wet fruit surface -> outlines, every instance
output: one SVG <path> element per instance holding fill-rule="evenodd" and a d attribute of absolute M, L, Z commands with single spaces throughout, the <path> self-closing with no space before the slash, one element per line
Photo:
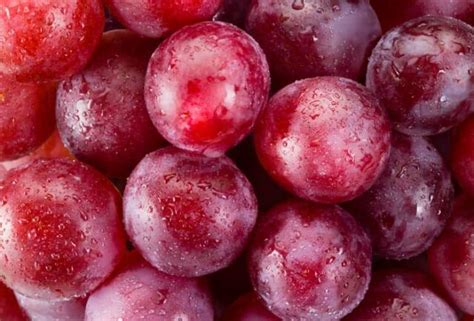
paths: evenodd
<path fill-rule="evenodd" d="M 56 115 L 60 134 L 66 145 L 77 158 L 94 166 L 109 176 L 118 177 L 126 177 L 143 157 L 148 153 L 157 149 L 164 141 L 157 132 L 148 116 L 144 98 L 144 85 L 147 62 L 157 45 L 155 41 L 144 39 L 126 30 L 117 30 L 105 33 L 101 43 L 90 63 L 84 70 L 61 83 L 58 89 Z"/>
<path fill-rule="evenodd" d="M 187 25 L 210 19 L 219 10 L 223 0 L 127 0 L 105 0 L 104 2 L 108 5 L 114 15 L 124 26 L 137 33 L 147 37 L 158 38 L 169 34 Z"/>
<path fill-rule="evenodd" d="M 396 130 L 406 134 L 423 136 L 437 134 L 445 131 L 464 120 L 472 110 L 474 95 L 474 46 L 474 28 L 458 20 L 446 17 L 422 17 L 405 23 L 385 34 L 374 50 L 370 58 L 367 76 L 367 86 L 373 90 L 383 105 L 388 111 Z"/>
<path fill-rule="evenodd" d="M 398 134 L 393 136 L 391 154 L 387 167 L 373 187 L 363 195 L 347 205 L 347 209 L 368 229 L 373 241 L 374 251 L 382 257 L 393 259 L 406 259 L 424 252 L 441 232 L 451 212 L 454 190 L 449 171 L 442 158 L 432 145 L 428 143 L 426 139 L 419 137 L 409 137 Z"/>
<path fill-rule="evenodd" d="M 23 156 L 31 152 L 42 144 L 49 136 L 53 132 L 54 126 L 54 118 L 55 86 L 51 84 L 33 85 L 35 84 L 23 84 L 1 77 L 0 79 L 0 161 L 13 160 Z"/>
<path fill-rule="evenodd" d="M 456 201 L 451 220 L 441 236 L 435 242 L 429 251 L 429 255 L 430 269 L 437 280 L 448 293 L 456 305 L 465 312 L 474 314 L 474 212 L 474 202 L 469 196 L 460 196 Z"/>
<path fill-rule="evenodd" d="M 367 0 L 352 1 L 344 0 L 329 1 L 315 0 L 284 0 L 280 1 L 266 0 L 257 0 L 252 2 L 248 13 L 246 29 L 260 43 L 266 54 L 271 67 L 273 79 L 278 88 L 297 80 L 318 76 L 338 76 L 357 79 L 364 73 L 370 51 L 381 34 L 380 25 L 374 11 Z"/>
<path fill-rule="evenodd" d="M 0 74 L 25 82 L 36 81 L 50 81 L 63 79 L 71 75 L 84 67 L 95 49 L 100 39 L 104 25 L 104 14 L 101 1 L 97 0 L 8 0 L 0 2 Z"/>
<path fill-rule="evenodd" d="M 372 282 L 368 292 L 364 300 L 349 317 L 342 319 L 345 321 L 377 321 L 381 320 L 420 321 L 454 321 L 458 320 L 455 312 L 442 297 L 439 296 L 434 289 L 434 285 L 430 279 L 422 273 L 410 270 L 385 270 L 374 273 Z"/>
<path fill-rule="evenodd" d="M 350 214 L 339 207 L 319 205 L 303 201 L 295 200 L 280 204 L 273 208 L 258 224 L 249 251 L 249 272 L 255 289 L 270 311 L 285 320 L 293 319 L 313 321 L 339 320 L 353 310 L 363 298 L 370 280 L 371 260 L 371 244 L 367 235 Z"/>
<path fill-rule="evenodd" d="M 168 275 L 158 271 L 143 261 L 139 261 L 130 264 L 119 272 L 109 281 L 92 294 L 88 300 L 86 308 L 86 316 L 85 321 L 105 321 L 128 320 L 161 321 L 177 320 L 196 321 L 206 321 L 213 320 L 213 313 L 212 302 L 206 284 L 203 280 L 182 278 Z"/>
<path fill-rule="evenodd" d="M 258 122 L 255 133 L 255 143 L 258 156 L 264 167 L 279 184 L 299 197 L 322 203 L 337 203 L 355 198 L 368 189 L 375 181 L 385 166 L 390 150 L 390 126 L 385 114 L 374 96 L 365 88 L 350 80 L 333 77 L 320 77 L 297 82 L 286 87 L 273 96 Z"/>
<path fill-rule="evenodd" d="M 99 285 L 115 268 L 123 252 L 125 243 L 120 220 L 120 196 L 111 183 L 104 177 L 92 169 L 74 160 L 38 160 L 27 166 L 9 172 L 0 185 L 0 275 L 6 284 L 20 294 L 40 299 L 64 299 L 84 295 Z"/>
<path fill-rule="evenodd" d="M 129 178 L 124 196 L 124 211 L 126 228 L 131 239 L 147 260 L 158 269 L 171 275 L 186 276 L 198 276 L 211 273 L 228 266 L 242 251 L 256 220 L 257 212 L 256 200 L 250 183 L 227 157 L 209 158 L 183 151 L 173 147 L 167 147 L 148 155 L 137 167 Z"/>
<path fill-rule="evenodd" d="M 183 149 L 201 153 L 213 157 L 220 156 L 250 133 L 259 114 L 268 97 L 270 79 L 266 59 L 258 44 L 249 36 L 239 29 L 229 24 L 213 22 L 205 22 L 181 29 L 160 45 L 151 58 L 146 79 L 145 96 L 151 119 L 161 134 L 172 144 Z"/>

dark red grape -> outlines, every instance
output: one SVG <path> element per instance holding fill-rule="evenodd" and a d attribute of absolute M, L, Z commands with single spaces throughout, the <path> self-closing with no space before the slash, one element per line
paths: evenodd
<path fill-rule="evenodd" d="M 0 180 L 6 175 L 8 171 L 21 166 L 24 166 L 38 159 L 65 158 L 73 158 L 70 153 L 63 144 L 61 140 L 57 131 L 55 131 L 42 145 L 31 153 L 25 156 L 15 160 L 10 161 L 6 161 L 0 162 Z"/>
<path fill-rule="evenodd" d="M 144 99 L 144 83 L 148 60 L 156 47 L 155 41 L 142 38 L 126 30 L 116 30 L 105 33 L 98 49 L 86 69 L 61 83 L 58 90 L 56 114 L 59 132 L 66 145 L 77 158 L 94 166 L 107 175 L 115 177 L 126 177 L 143 157 L 148 153 L 157 149 L 164 141 L 157 132 L 148 115 Z"/>
<path fill-rule="evenodd" d="M 7 321 L 27 321 L 27 318 L 22 310 L 19 305 L 13 291 L 12 291 L 0 282 L 0 320 Z"/>
<path fill-rule="evenodd" d="M 122 321 L 129 320 L 162 321 L 178 320 L 185 321 L 209 321 L 214 319 L 212 303 L 206 284 L 203 280 L 182 278 L 168 275 L 158 271 L 143 261 L 138 261 L 130 264 L 121 270 L 110 280 L 91 295 L 88 300 L 86 308 L 86 316 L 85 321 Z"/>
<path fill-rule="evenodd" d="M 124 193 L 124 211 L 126 228 L 133 243 L 153 266 L 166 273 L 179 276 L 198 276 L 214 272 L 227 266 L 241 253 L 254 226 L 257 214 L 257 204 L 251 185 L 245 177 L 227 157 L 209 158 L 196 154 L 183 151 L 173 147 L 168 147 L 157 151 L 145 157 L 131 174 Z"/>
<path fill-rule="evenodd" d="M 343 319 L 345 321 L 378 321 L 382 320 L 387 321 L 454 321 L 458 320 L 455 312 L 436 292 L 431 281 L 426 275 L 419 272 L 406 269 L 392 269 L 388 270 L 377 271 L 373 275 L 372 282 L 364 300 L 349 316 Z"/>
<path fill-rule="evenodd" d="M 278 86 L 283 86 L 296 80 L 318 76 L 338 76 L 356 79 L 360 78 L 365 71 L 367 62 L 367 58 L 381 33 L 380 24 L 374 11 L 367 0 L 335 0 L 331 1 L 321 0 L 255 0 L 251 4 L 247 19 L 247 29 L 257 40 L 265 52 L 269 61 L 274 82 Z"/>
<path fill-rule="evenodd" d="M 85 66 L 99 42 L 104 26 L 104 12 L 100 0 L 3 0 L 0 5 L 0 74 L 15 78 L 21 82 L 59 80 L 70 76 Z"/>
<path fill-rule="evenodd" d="M 53 132 L 54 124 L 55 85 L 50 84 L 43 84 L 39 85 L 18 83 L 0 76 L 0 161 L 13 160 L 23 156 L 31 152 L 42 144 L 49 136 Z"/>
<path fill-rule="evenodd" d="M 447 227 L 429 250 L 429 257 L 430 269 L 437 280 L 448 293 L 455 304 L 462 310 L 467 313 L 474 314 L 474 200 L 466 196 L 461 196 L 456 200 L 452 217 Z"/>
<path fill-rule="evenodd" d="M 466 21 L 467 23 L 474 24 L 474 2 L 471 0 L 399 0 L 395 1 L 379 0 L 371 0 L 371 4 L 379 17 L 383 30 L 388 30 L 401 24 L 409 20 L 427 15 L 448 16 L 460 19 Z"/>
<path fill-rule="evenodd" d="M 474 196 L 474 116 L 471 116 L 456 129 L 452 138 L 451 163 L 451 167 L 456 180 L 465 192 Z"/>
<path fill-rule="evenodd" d="M 217 157 L 222 155 L 249 134 L 268 96 L 270 79 L 266 59 L 258 44 L 249 36 L 239 29 L 229 24 L 214 22 L 205 22 L 181 29 L 167 40 L 156 50 L 151 59 L 147 74 L 145 94 L 148 110 L 153 122 L 163 136 L 170 142 L 180 148 L 201 153 L 207 156 Z"/>
<path fill-rule="evenodd" d="M 81 296 L 93 290 L 112 272 L 119 261 L 124 250 L 125 241 L 120 220 L 121 205 L 119 193 L 107 179 L 94 170 L 76 161 L 64 159 L 38 160 L 27 166 L 10 171 L 0 184 L 0 275 L 7 285 L 19 293 L 29 297 L 46 300 L 53 299 L 65 299 Z"/>
<path fill-rule="evenodd" d="M 84 321 L 86 299 L 81 298 L 63 301 L 40 300 L 31 298 L 18 294 L 16 296 L 20 305 L 26 312 L 32 321 Z"/>
<path fill-rule="evenodd" d="M 387 109 L 396 129 L 403 133 L 411 135 L 434 135 L 445 131 L 464 120 L 473 109 L 474 89 L 473 73 L 474 69 L 474 28 L 461 21 L 452 18 L 427 16 L 412 20 L 388 32 L 380 41 L 371 55 L 367 75 L 367 86 L 374 91 L 381 101 L 382 105 Z"/>
<path fill-rule="evenodd" d="M 368 236 L 351 215 L 338 206 L 319 205 L 303 201 L 294 200 L 276 206 L 265 215 L 257 226 L 254 239 L 250 247 L 249 262 L 249 272 L 255 289 L 270 310 L 284 320 L 324 321 L 339 320 L 353 310 L 362 300 L 369 284 L 371 271 L 371 244 Z"/>
<path fill-rule="evenodd" d="M 353 81 L 334 77 L 319 77 L 296 82 L 284 88 L 273 97 L 257 123 L 255 134 L 255 141 L 257 153 L 264 167 L 279 184 L 299 197 L 322 203 L 337 203 L 355 198 L 364 192 L 374 183 L 386 164 L 390 148 L 390 125 L 384 112 L 377 100 L 367 89 Z"/>
<path fill-rule="evenodd" d="M 231 23 L 240 27 L 244 27 L 245 18 L 251 2 L 251 0 L 223 0 L 223 5 L 220 11 L 216 15 L 213 19 L 216 20 L 223 21 Z"/>
<path fill-rule="evenodd" d="M 367 228 L 372 239 L 375 253 L 385 258 L 394 259 L 406 259 L 418 255 L 427 250 L 433 241 L 442 231 L 451 212 L 454 190 L 449 171 L 442 158 L 433 146 L 425 139 L 421 137 L 409 137 L 398 134 L 393 136 L 391 155 L 386 169 L 372 188 L 361 196 L 347 205 L 350 212 Z"/>
<path fill-rule="evenodd" d="M 198 22 L 211 19 L 221 6 L 222 0 L 104 0 L 111 10 L 113 15 L 125 26 L 129 29 L 137 33 L 148 37 L 157 38 L 167 35 L 179 29 L 184 26 Z"/>
<path fill-rule="evenodd" d="M 222 320 L 225 321 L 277 321 L 282 320 L 267 310 L 263 304 L 260 301 L 255 293 L 249 293 L 241 297 L 228 308 Z"/>

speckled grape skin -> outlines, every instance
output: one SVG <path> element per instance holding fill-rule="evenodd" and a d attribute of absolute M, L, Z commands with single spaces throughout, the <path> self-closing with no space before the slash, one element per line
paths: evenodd
<path fill-rule="evenodd" d="M 144 84 L 147 65 L 150 57 L 157 45 L 155 41 L 142 38 L 126 30 L 116 30 L 105 33 L 98 49 L 86 69 L 61 83 L 58 90 L 56 113 L 58 127 L 60 134 L 66 145 L 78 159 L 90 164 L 109 176 L 116 177 L 127 177 L 136 165 L 146 154 L 155 150 L 164 143 L 164 139 L 159 135 L 152 123 L 147 112 L 144 97 Z"/>
<path fill-rule="evenodd" d="M 471 0 L 399 0 L 395 1 L 379 0 L 371 0 L 371 4 L 379 17 L 383 30 L 388 30 L 412 19 L 427 15 L 448 16 L 463 20 L 468 23 L 474 24 L 474 2 Z"/>
<path fill-rule="evenodd" d="M 124 207 L 125 223 L 128 235 L 147 261 L 160 270 L 168 274 L 187 277 L 205 275 L 226 267 L 241 253 L 255 224 L 257 213 L 257 203 L 252 187 L 246 178 L 227 157 L 209 158 L 196 154 L 183 151 L 173 147 L 168 147 L 157 151 L 145 157 L 131 174 L 124 193 Z"/>
<path fill-rule="evenodd" d="M 241 30 L 229 24 L 218 22 L 204 22 L 180 30 L 162 43 L 152 56 L 147 73 L 145 95 L 148 111 L 154 124 L 162 135 L 172 144 L 182 149 L 201 153 L 207 156 L 216 157 L 220 156 L 243 139 L 251 131 L 260 112 L 268 97 L 270 80 L 268 67 L 264 54 L 256 42 Z"/>
<path fill-rule="evenodd" d="M 29 297 L 46 300 L 79 297 L 91 291 L 106 279 L 117 265 L 125 248 L 124 235 L 120 219 L 121 210 L 119 193 L 107 179 L 91 168 L 76 161 L 64 159 L 38 160 L 27 166 L 10 171 L 0 185 L 0 276 L 14 291 Z"/>
<path fill-rule="evenodd" d="M 387 167 L 372 188 L 361 196 L 347 205 L 347 209 L 367 228 L 372 239 L 375 253 L 385 258 L 392 259 L 407 259 L 418 255 L 427 250 L 433 241 L 442 231 L 451 212 L 454 190 L 449 171 L 442 158 L 436 150 L 424 137 L 411 137 L 398 134 L 393 136 L 391 154 Z"/>
<path fill-rule="evenodd" d="M 63 144 L 61 140 L 57 131 L 54 131 L 52 135 L 38 148 L 29 154 L 15 160 L 10 161 L 6 161 L 0 162 L 0 179 L 3 179 L 10 170 L 26 165 L 36 160 L 40 159 L 63 158 L 73 158 L 70 153 Z"/>
<path fill-rule="evenodd" d="M 4 0 L 0 5 L 0 74 L 23 82 L 60 80 L 70 76 L 84 67 L 98 44 L 104 27 L 104 13 L 101 2 L 97 0 Z"/>
<path fill-rule="evenodd" d="M 380 24 L 375 13 L 367 0 L 335 0 L 331 1 L 319 0 L 255 0 L 251 4 L 247 18 L 246 28 L 253 37 L 259 42 L 266 54 L 270 64 L 274 85 L 281 87 L 297 80 L 318 76 L 338 76 L 356 79 L 360 78 L 365 71 L 369 54 L 381 34 Z"/>
<path fill-rule="evenodd" d="M 458 183 L 466 193 L 474 196 L 474 116 L 470 116 L 467 120 L 463 122 L 460 126 L 456 128 L 452 137 L 452 149 L 450 155 L 450 161 L 452 172 Z"/>
<path fill-rule="evenodd" d="M 114 17 L 129 29 L 141 35 L 153 38 L 159 38 L 167 35 L 179 29 L 184 26 L 211 19 L 221 6 L 223 0 L 105 0 L 105 2 L 111 10 Z"/>
<path fill-rule="evenodd" d="M 212 302 L 205 281 L 201 279 L 183 278 L 168 275 L 157 270 L 146 263 L 140 261 L 131 264 L 117 273 L 113 278 L 101 287 L 90 296 L 87 303 L 85 321 L 112 321 L 123 320 L 166 321 L 175 320 L 198 321 L 209 321 L 214 320 Z"/>
<path fill-rule="evenodd" d="M 297 196 L 321 203 L 338 203 L 352 199 L 360 195 L 372 185 L 382 171 L 389 156 L 390 144 L 390 125 L 386 115 L 374 96 L 365 88 L 351 80 L 333 77 L 319 77 L 296 82 L 286 87 L 273 96 L 258 121 L 255 132 L 256 151 L 263 166 L 279 184 Z"/>
<path fill-rule="evenodd" d="M 369 289 L 363 302 L 347 317 L 342 320 L 347 321 L 378 321 L 382 320 L 393 321 L 454 321 L 458 320 L 455 312 L 448 304 L 435 290 L 433 282 L 424 274 L 413 270 L 403 269 L 380 270 L 373 274 L 372 281 Z"/>
<path fill-rule="evenodd" d="M 460 196 L 455 203 L 452 217 L 447 227 L 429 250 L 429 257 L 430 269 L 437 280 L 443 287 L 457 307 L 469 314 L 474 314 L 474 203 L 473 199 L 467 196 Z"/>
<path fill-rule="evenodd" d="M 279 321 L 282 320 L 267 310 L 261 302 L 256 294 L 252 292 L 242 296 L 228 308 L 222 319 L 224 321 Z"/>
<path fill-rule="evenodd" d="M 28 321 L 28 320 L 18 304 L 18 303 L 13 292 L 3 284 L 0 281 L 0 320 L 11 321 Z"/>
<path fill-rule="evenodd" d="M 390 31 L 379 41 L 370 58 L 367 76 L 367 86 L 374 91 L 383 106 L 387 109 L 396 130 L 409 135 L 434 135 L 445 131 L 456 125 L 465 119 L 474 107 L 474 28 L 461 21 L 452 18 L 427 16 L 407 22 L 401 26 Z"/>
<path fill-rule="evenodd" d="M 23 84 L 0 77 L 0 161 L 13 160 L 23 156 L 31 152 L 42 144 L 54 130 L 54 122 L 55 86 L 51 84 L 34 85 L 30 84 Z"/>
<path fill-rule="evenodd" d="M 255 289 L 270 310 L 275 314 L 285 320 L 326 321 L 339 320 L 353 310 L 363 298 L 369 284 L 371 272 L 371 245 L 368 236 L 351 215 L 339 207 L 313 204 L 305 201 L 293 200 L 281 204 L 273 208 L 259 221 L 249 251 L 249 272 Z"/>
<path fill-rule="evenodd" d="M 25 310 L 31 321 L 84 321 L 86 300 L 82 298 L 74 299 L 65 301 L 61 301 L 39 300 L 31 298 L 18 294 L 15 295 L 21 307 Z"/>

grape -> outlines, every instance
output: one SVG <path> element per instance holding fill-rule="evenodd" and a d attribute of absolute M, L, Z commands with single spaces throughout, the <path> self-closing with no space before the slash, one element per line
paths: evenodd
<path fill-rule="evenodd" d="M 223 0 L 223 5 L 220 11 L 215 15 L 214 20 L 224 21 L 231 23 L 240 27 L 244 27 L 245 18 L 251 2 L 251 0 Z"/>
<path fill-rule="evenodd" d="M 104 25 L 104 13 L 100 0 L 5 0 L 0 3 L 0 74 L 23 82 L 40 81 L 50 81 L 63 79 L 82 69 L 86 64 L 99 42 Z"/>
<path fill-rule="evenodd" d="M 474 58 L 474 28 L 456 19 L 445 17 L 427 16 L 409 21 L 387 33 L 379 42 L 371 55 L 367 75 L 367 86 L 373 90 L 383 105 L 388 111 L 396 130 L 409 135 L 432 135 L 444 132 L 464 120 L 473 109 L 474 89 L 473 74 Z"/>
<path fill-rule="evenodd" d="M 41 300 L 66 299 L 85 295 L 99 285 L 113 270 L 119 261 L 124 249 L 125 241 L 119 215 L 121 210 L 119 194 L 110 182 L 96 171 L 78 162 L 67 159 L 53 159 L 51 160 L 37 160 L 27 166 L 10 171 L 0 184 L 0 275 L 8 286 L 23 295 Z"/>
<path fill-rule="evenodd" d="M 241 253 L 254 226 L 257 214 L 257 204 L 251 185 L 245 177 L 227 157 L 209 158 L 196 154 L 183 151 L 173 147 L 168 147 L 157 151 L 145 157 L 131 174 L 124 193 L 124 212 L 126 229 L 135 246 L 139 249 L 147 261 L 160 270 L 171 275 L 191 277 L 205 275 L 226 267 Z"/>
<path fill-rule="evenodd" d="M 371 0 L 371 3 L 380 20 L 383 30 L 388 30 L 412 19 L 427 15 L 448 16 L 463 20 L 468 23 L 474 24 L 474 5 L 472 0 L 399 0 L 395 1 L 379 0 Z"/>
<path fill-rule="evenodd" d="M 373 95 L 365 88 L 350 80 L 333 77 L 319 77 L 296 82 L 284 88 L 273 97 L 257 123 L 255 134 L 256 151 L 263 166 L 280 185 L 300 197 L 322 203 L 338 203 L 352 199 L 366 191 L 375 181 L 383 169 L 389 156 L 390 142 L 390 125 L 384 112 Z"/>
<path fill-rule="evenodd" d="M 377 321 L 384 320 L 417 321 L 456 321 L 457 319 L 455 312 L 435 291 L 431 281 L 423 274 L 414 270 L 402 269 L 392 269 L 375 272 L 368 292 L 363 302 L 347 317 L 342 320 L 347 321 Z"/>
<path fill-rule="evenodd" d="M 229 24 L 214 22 L 205 22 L 182 29 L 162 43 L 152 56 L 147 73 L 145 96 L 149 113 L 153 122 L 163 136 L 174 145 L 180 148 L 213 157 L 220 156 L 243 139 L 251 130 L 268 96 L 270 79 L 267 62 L 263 53 L 256 42 L 241 30 Z"/>
<path fill-rule="evenodd" d="M 222 0 L 104 0 L 111 10 L 113 15 L 125 26 L 129 29 L 137 33 L 148 37 L 159 38 L 169 34 L 179 29 L 184 26 L 211 19 L 221 6 Z"/>
<path fill-rule="evenodd" d="M 0 76 L 0 161 L 13 160 L 23 156 L 40 146 L 48 137 L 53 132 L 54 126 L 55 85 L 49 84 L 36 85 L 28 84 L 23 84 L 15 82 Z M 1 4 L 0 6 L 0 17 L 1 15 Z"/>
<path fill-rule="evenodd" d="M 374 252 L 383 257 L 391 259 L 406 259 L 418 255 L 427 250 L 433 241 L 442 231 L 451 212 L 454 190 L 448 169 L 436 149 L 423 138 L 419 137 L 409 137 L 398 134 L 393 136 L 392 143 L 392 150 L 388 165 L 374 186 L 363 195 L 347 205 L 348 210 L 368 229 L 373 241 Z"/>
<path fill-rule="evenodd" d="M 4 179 L 3 178 L 9 170 L 20 167 L 20 166 L 24 166 L 38 159 L 63 158 L 73 158 L 69 152 L 65 147 L 62 142 L 57 131 L 54 132 L 40 147 L 29 154 L 16 160 L 0 162 L 0 179 Z"/>
<path fill-rule="evenodd" d="M 208 321 L 213 320 L 213 311 L 211 299 L 205 282 L 200 279 L 188 279 L 168 275 L 156 270 L 143 261 L 138 261 L 130 264 L 121 270 L 109 281 L 92 294 L 87 303 L 85 321 L 106 321 L 129 320 L 160 321 L 178 320 L 195 321 Z"/>
<path fill-rule="evenodd" d="M 141 38 L 128 31 L 122 30 L 106 32 L 98 49 L 86 69 L 61 83 L 58 90 L 58 98 L 56 112 L 59 132 L 66 145 L 77 158 L 94 166 L 107 175 L 115 177 L 126 177 L 143 157 L 148 153 L 157 149 L 165 141 L 159 136 L 148 115 L 144 99 L 144 82 L 148 60 L 156 47 L 155 41 Z"/>
<path fill-rule="evenodd" d="M 465 192 L 471 195 L 474 195 L 474 116 L 471 116 L 455 130 L 455 133 L 452 139 L 451 162 L 451 167 L 456 180 Z"/>
<path fill-rule="evenodd" d="M 13 292 L 8 288 L 0 282 L 0 320 L 9 321 L 28 321 L 24 313 L 18 304 L 18 303 Z"/>
<path fill-rule="evenodd" d="M 429 261 L 431 272 L 447 292 L 457 307 L 470 314 L 474 314 L 474 202 L 469 196 L 460 196 L 455 203 L 452 218 L 447 227 L 429 250 Z"/>
<path fill-rule="evenodd" d="M 86 300 L 82 298 L 65 301 L 59 301 L 39 300 L 27 297 L 20 294 L 15 294 L 21 307 L 25 310 L 32 321 L 84 321 L 85 306 Z"/>
<path fill-rule="evenodd" d="M 319 0 L 255 0 L 251 4 L 247 19 L 247 30 L 259 42 L 266 54 L 270 64 L 274 85 L 281 87 L 296 80 L 318 76 L 338 76 L 356 79 L 360 78 L 365 71 L 367 58 L 381 33 L 380 24 L 374 11 L 367 0 L 337 0 L 333 1 Z"/>
<path fill-rule="evenodd" d="M 255 293 L 248 293 L 240 298 L 228 308 L 222 320 L 229 321 L 277 321 L 281 320 L 281 319 L 269 312 L 262 304 Z"/>
<path fill-rule="evenodd" d="M 362 300 L 369 284 L 371 267 L 371 246 L 369 238 L 352 216 L 341 208 L 336 206 L 319 205 L 299 200 L 293 200 L 278 205 L 269 211 L 258 224 L 249 251 L 249 273 L 255 289 L 270 310 L 284 320 L 322 321 L 339 320 L 355 308 Z"/>

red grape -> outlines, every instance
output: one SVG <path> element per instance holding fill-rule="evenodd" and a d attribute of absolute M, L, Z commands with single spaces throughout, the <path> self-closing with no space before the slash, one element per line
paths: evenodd
<path fill-rule="evenodd" d="M 86 300 L 82 298 L 63 301 L 39 300 L 31 298 L 19 294 L 15 294 L 21 307 L 25 310 L 32 321 L 84 321 L 84 317 Z"/>
<path fill-rule="evenodd" d="M 455 312 L 435 291 L 431 282 L 426 275 L 419 272 L 403 269 L 395 270 L 395 269 L 390 270 L 378 271 L 373 274 L 372 282 L 364 300 L 349 316 L 343 319 L 345 321 L 378 321 L 382 320 L 391 321 L 456 321 L 457 319 Z"/>
<path fill-rule="evenodd" d="M 459 308 L 468 313 L 474 314 L 474 201 L 470 198 L 466 196 L 461 196 L 456 200 L 452 218 L 447 227 L 429 250 L 429 258 L 430 268 L 434 276 L 448 293 L 453 301 Z"/>
<path fill-rule="evenodd" d="M 113 15 L 125 26 L 129 29 L 137 33 L 148 37 L 157 38 L 167 35 L 187 25 L 206 20 L 210 20 L 220 7 L 222 0 L 105 0 L 111 10 Z"/>
<path fill-rule="evenodd" d="M 117 191 L 107 179 L 94 170 L 76 161 L 65 159 L 38 160 L 25 167 L 20 167 L 9 172 L 0 184 L 0 276 L 4 279 L 5 283 L 19 293 L 29 297 L 40 299 L 66 299 L 83 295 L 97 287 L 115 268 L 124 250 L 125 241 L 119 215 L 121 211 L 120 196 Z"/>
<path fill-rule="evenodd" d="M 257 214 L 257 204 L 251 185 L 245 177 L 227 157 L 209 158 L 196 154 L 183 151 L 173 147 L 168 147 L 157 151 L 145 157 L 131 174 L 124 193 L 124 212 L 126 229 L 134 244 L 151 264 L 165 273 L 180 276 L 200 276 L 214 272 L 227 266 L 241 253 L 254 226 Z"/>
<path fill-rule="evenodd" d="M 165 141 L 159 136 L 148 115 L 144 99 L 144 83 L 148 60 L 156 47 L 155 41 L 144 39 L 124 29 L 106 32 L 98 49 L 86 69 L 61 83 L 58 90 L 58 98 L 56 112 L 59 132 L 66 145 L 77 158 L 94 166 L 109 176 L 120 177 L 126 177 L 140 160 L 148 153 L 158 148 Z"/>
<path fill-rule="evenodd" d="M 409 20 L 427 15 L 448 16 L 454 17 L 466 21 L 467 23 L 474 24 L 474 2 L 471 0 L 399 0 L 395 1 L 381 0 L 371 0 L 371 4 L 379 17 L 383 30 L 388 30 L 401 24 Z"/>
<path fill-rule="evenodd" d="M 339 320 L 355 308 L 362 300 L 369 284 L 371 265 L 371 246 L 369 238 L 352 216 L 341 208 L 336 206 L 319 205 L 303 201 L 294 200 L 276 206 L 265 215 L 257 226 L 254 239 L 250 247 L 249 264 L 249 272 L 255 289 L 273 313 L 285 320 L 327 321 L 332 320 Z"/>
<path fill-rule="evenodd" d="M 225 321 L 277 321 L 281 320 L 281 319 L 269 312 L 262 304 L 255 293 L 248 293 L 240 298 L 228 308 L 222 320 Z"/>
<path fill-rule="evenodd" d="M 160 321 L 180 320 L 193 321 L 208 321 L 213 320 L 213 308 L 206 284 L 203 280 L 182 278 L 168 275 L 158 271 L 141 260 L 130 264 L 121 270 L 109 281 L 97 290 L 89 297 L 86 308 L 86 316 L 85 321 L 106 321 L 129 320 Z"/>
<path fill-rule="evenodd" d="M 392 150 L 388 165 L 374 186 L 360 197 L 348 204 L 347 208 L 368 229 L 373 241 L 374 252 L 383 257 L 393 259 L 405 259 L 416 256 L 428 249 L 432 242 L 442 231 L 451 212 L 454 190 L 448 168 L 435 148 L 423 138 L 394 135 L 392 141 Z"/>
<path fill-rule="evenodd" d="M 181 29 L 159 46 L 151 58 L 147 74 L 145 94 L 148 110 L 153 122 L 163 136 L 170 142 L 180 148 L 201 153 L 207 156 L 215 157 L 220 156 L 243 139 L 251 130 L 268 96 L 270 79 L 266 59 L 258 44 L 249 36 L 239 29 L 229 24 L 213 22 L 205 22 Z"/>
<path fill-rule="evenodd" d="M 445 131 L 464 120 L 473 109 L 474 89 L 473 73 L 474 59 L 474 28 L 454 18 L 427 16 L 412 20 L 388 32 L 380 41 L 371 55 L 367 75 L 367 86 L 375 92 L 376 96 L 380 98 L 382 105 L 387 109 L 396 129 L 403 133 L 411 135 L 434 135 Z"/>
<path fill-rule="evenodd" d="M 14 294 L 12 291 L 0 282 L 0 320 L 7 321 L 28 321 L 24 313 L 20 307 Z"/>
<path fill-rule="evenodd" d="M 257 123 L 255 135 L 255 141 L 257 153 L 264 167 L 277 182 L 285 188 L 300 197 L 322 203 L 337 203 L 355 198 L 368 189 L 375 181 L 383 169 L 389 156 L 390 144 L 390 125 L 384 112 L 373 95 L 362 86 L 350 80 L 333 77 L 319 77 L 296 82 L 284 88 L 273 97 Z"/>
<path fill-rule="evenodd" d="M 321 0 L 255 0 L 251 4 L 247 19 L 247 29 L 256 39 L 265 51 L 271 67 L 273 79 L 276 85 L 283 86 L 296 80 L 318 76 L 338 76 L 357 79 L 365 72 L 368 54 L 381 34 L 380 24 L 374 11 L 367 0 L 337 0 L 333 1 Z"/>
<path fill-rule="evenodd" d="M 456 180 L 465 192 L 474 196 L 474 116 L 471 116 L 456 129 L 452 138 L 451 163 L 451 167 Z"/>
<path fill-rule="evenodd" d="M 39 85 L 18 83 L 0 76 L 0 161 L 13 160 L 25 155 L 37 148 L 44 142 L 53 131 L 54 127 L 55 86 L 51 84 L 43 84 Z"/>
<path fill-rule="evenodd" d="M 0 74 L 15 78 L 21 82 L 38 81 L 49 81 L 63 79 L 82 69 L 86 64 L 99 42 L 104 26 L 104 13 L 100 0 L 5 0 L 0 3 L 0 63 Z"/>
<path fill-rule="evenodd" d="M 245 20 L 245 18 L 251 2 L 251 0 L 223 0 L 223 5 L 221 9 L 214 18 L 214 20 L 218 20 L 228 22 L 238 26 L 243 27 Z"/>
<path fill-rule="evenodd" d="M 55 131 L 39 148 L 35 150 L 31 153 L 25 156 L 15 160 L 11 161 L 6 161 L 0 162 L 0 180 L 6 175 L 8 171 L 21 166 L 24 166 L 38 159 L 63 158 L 73 158 L 69 151 L 65 148 L 61 140 L 57 131 Z"/>

